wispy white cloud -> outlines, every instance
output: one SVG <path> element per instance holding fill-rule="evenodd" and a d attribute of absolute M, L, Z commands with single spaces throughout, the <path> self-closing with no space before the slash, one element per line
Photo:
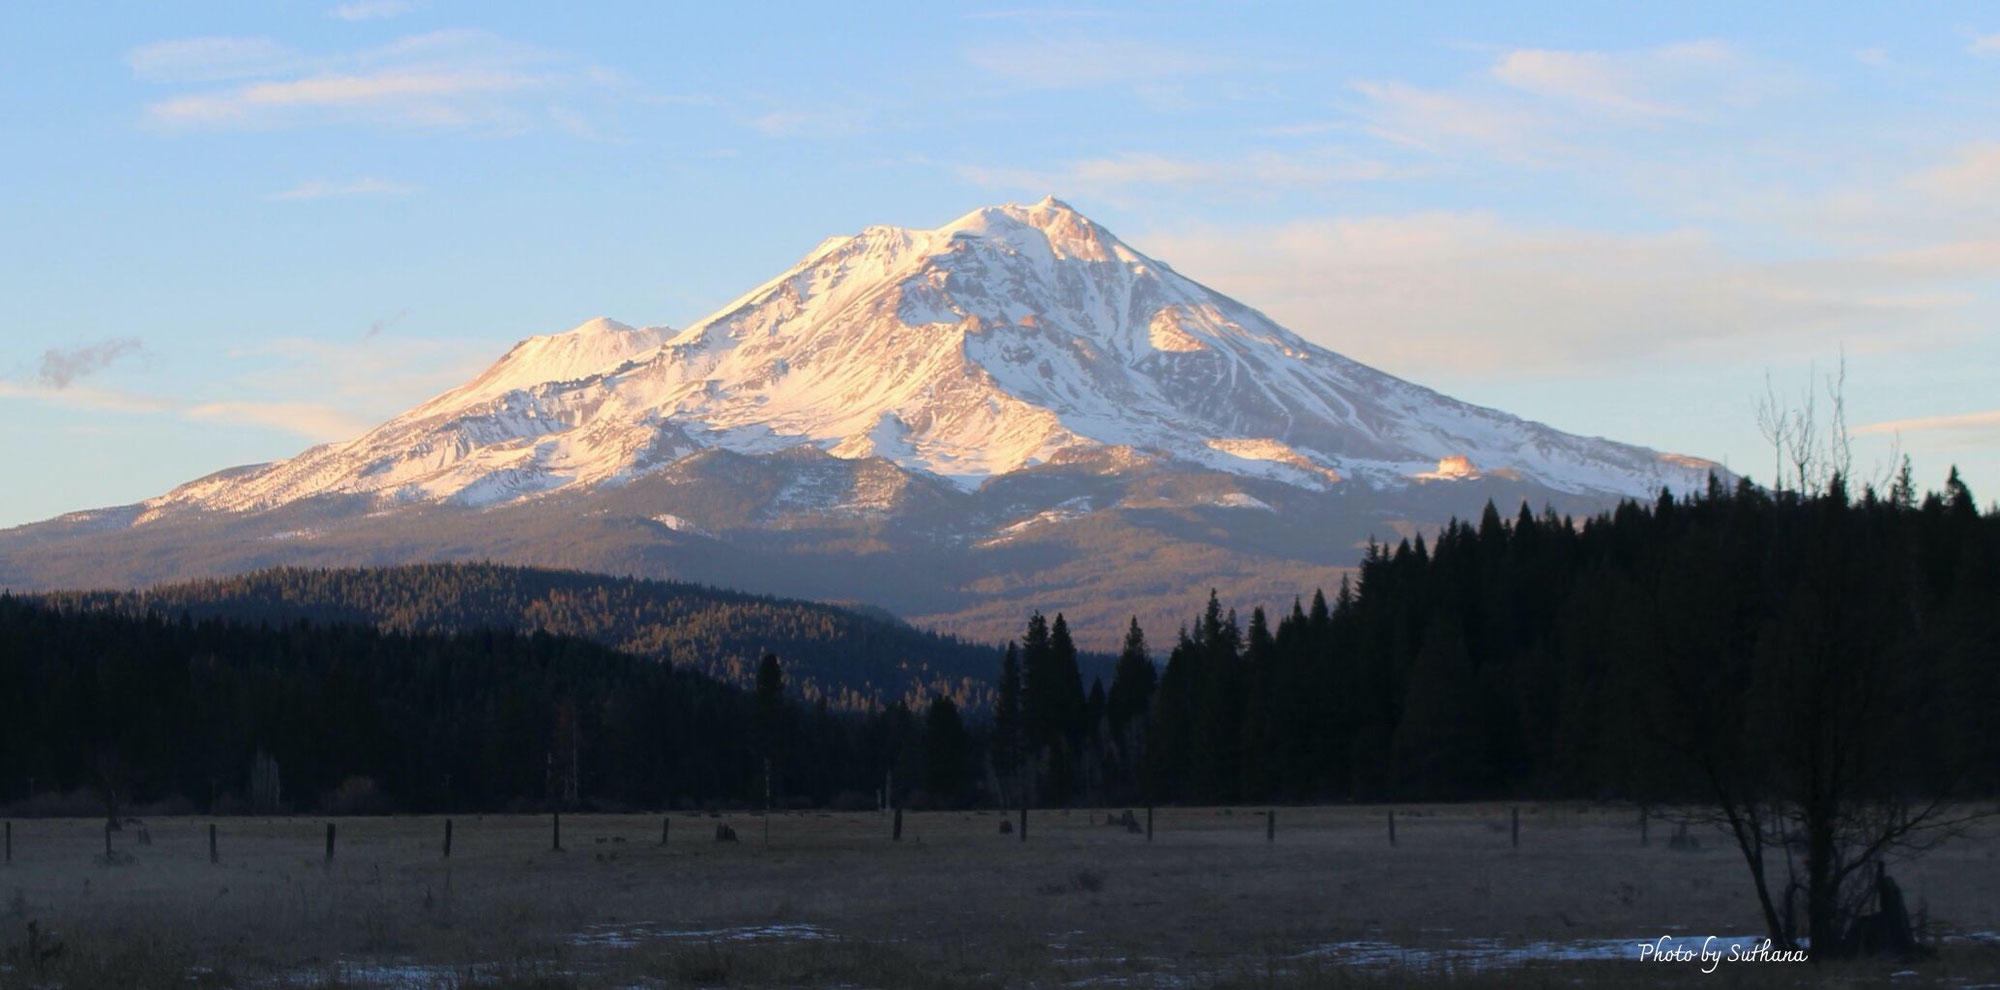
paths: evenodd
<path fill-rule="evenodd" d="M 377 424 L 373 421 L 320 403 L 231 401 L 203 403 L 187 407 L 182 414 L 190 420 L 257 426 L 280 430 L 318 443 L 349 439 L 359 436 Z"/>
<path fill-rule="evenodd" d="M 394 18 L 415 11 L 419 5 L 411 0 L 354 0 L 337 6 L 328 11 L 330 16 L 346 21 L 358 21 Z"/>
<path fill-rule="evenodd" d="M 1973 37 L 1968 50 L 1977 55 L 2000 55 L 2000 31 L 1996 33 Z"/>
<path fill-rule="evenodd" d="M 1688 117 L 1688 111 L 1652 98 L 1644 69 L 1629 59 L 1621 59 L 1602 52 L 1525 49 L 1505 53 L 1493 67 L 1493 76 L 1504 84 L 1542 96 L 1638 117 Z M 1675 59 L 1679 56 L 1653 56 L 1646 60 Z"/>
<path fill-rule="evenodd" d="M 1419 87 L 1395 81 L 1359 81 L 1353 88 L 1369 101 L 1364 113 L 1370 122 L 1367 129 L 1377 137 L 1403 145 L 1438 151 L 1469 143 L 1508 153 L 1526 153 L 1547 150 L 1544 134 L 1551 119 L 1517 102 L 1482 95 Z"/>
<path fill-rule="evenodd" d="M 177 404 L 167 399 L 80 384 L 59 388 L 36 384 L 26 384 L 0 379 L 0 398 L 24 399 L 80 410 L 152 414 L 173 412 Z"/>
<path fill-rule="evenodd" d="M 1787 73 L 1765 65 L 1720 41 L 1693 41 L 1627 51 L 1520 49 L 1500 52 L 1483 75 L 1449 87 L 1422 87 L 1396 80 L 1364 79 L 1351 84 L 1364 100 L 1361 112 L 1370 133 L 1392 142 L 1440 153 L 1471 149 L 1530 164 L 1580 160 L 1580 148 L 1606 142 L 1613 128 L 1649 128 L 1704 122 L 1788 92 L 1793 85 Z"/>
<path fill-rule="evenodd" d="M 1630 121 L 1657 119 L 1703 120 L 1722 108 L 1750 106 L 1791 90 L 1789 74 L 1759 63 L 1728 44 L 1713 40 L 1698 40 L 1616 52 L 1527 49 L 1506 52 L 1492 66 L 1492 77 L 1513 88 Z"/>
<path fill-rule="evenodd" d="M 1972 432 L 1988 434 L 2000 434 L 2000 410 L 1893 420 L 1867 424 L 1853 429 L 1856 434 L 1901 434 L 1935 432 Z"/>
<path fill-rule="evenodd" d="M 774 109 L 751 118 L 747 121 L 751 128 L 769 137 L 783 138 L 802 137 L 837 137 L 862 133 L 871 129 L 871 115 L 858 105 L 837 106 Z"/>
<path fill-rule="evenodd" d="M 479 129 L 514 132 L 553 126 L 576 131 L 574 110 L 554 101 L 561 97 L 614 91 L 620 80 L 601 67 L 581 66 L 560 56 L 483 31 L 447 30 L 409 36 L 376 48 L 330 55 L 305 56 L 256 39 L 195 39 L 151 45 L 135 50 L 130 60 L 139 78 L 163 83 L 233 82 L 226 86 L 186 92 L 149 103 L 146 120 L 166 129 L 278 128 L 317 123 L 362 123 L 437 129 Z M 569 117 L 551 113 L 552 108 L 571 111 Z"/>
<path fill-rule="evenodd" d="M 496 349 L 487 341 L 449 340 L 369 332 L 356 341 L 332 341 L 295 337 L 273 337 L 231 351 L 224 356 L 244 368 L 234 378 L 245 394 L 280 401 L 299 395 L 315 395 L 350 415 L 377 422 L 474 377 L 497 357 Z"/>
<path fill-rule="evenodd" d="M 328 198 L 363 196 L 400 196 L 412 194 L 416 189 L 408 185 L 372 177 L 364 177 L 345 181 L 307 180 L 289 189 L 268 194 L 263 198 L 284 201 L 314 200 Z"/>
<path fill-rule="evenodd" d="M 1911 175 L 1904 183 L 1907 187 L 1939 201 L 1959 206 L 2000 205 L 2000 142 L 1986 142 L 1965 147 L 1951 160 Z"/>
<path fill-rule="evenodd" d="M 1357 359 L 1420 379 L 1438 370 L 1536 377 L 1596 371 L 1660 359 L 1752 361 L 1797 348 L 1884 350 L 1947 346 L 1976 331 L 1984 304 L 1970 285 L 1991 270 L 1980 263 L 2000 246 L 1767 261 L 1742 256 L 1699 229 L 1623 236 L 1576 228 L 1523 226 L 1483 213 L 1440 212 L 1236 228 L 1204 228 L 1135 240 L 1140 249 L 1173 261 L 1179 271 L 1255 304 L 1292 329 Z"/>

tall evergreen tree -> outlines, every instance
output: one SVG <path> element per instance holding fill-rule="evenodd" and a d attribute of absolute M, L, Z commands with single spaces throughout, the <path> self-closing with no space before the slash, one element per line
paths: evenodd
<path fill-rule="evenodd" d="M 1023 678 L 1017 644 L 1010 641 L 1005 649 L 997 691 L 993 730 L 990 743 L 991 762 L 1003 792 L 1001 797 L 1004 804 L 1010 797 L 1023 801 L 1018 780 L 1022 766 L 1022 757 L 1025 745 L 1025 725 Z"/>
<path fill-rule="evenodd" d="M 1073 751 L 1086 731 L 1085 695 L 1077 651 L 1064 616 L 1058 612 L 1051 626 L 1049 639 L 1050 661 L 1055 683 L 1052 688 L 1057 711 L 1054 717 L 1061 727 Z"/>
<path fill-rule="evenodd" d="M 1106 714 L 1115 738 L 1124 739 L 1124 730 L 1148 710 L 1157 681 L 1157 672 L 1150 657 L 1144 633 L 1134 615 L 1129 623 L 1122 648 L 1114 669 L 1113 681 L 1108 694 Z"/>
<path fill-rule="evenodd" d="M 925 767 L 924 786 L 934 800 L 943 802 L 948 806 L 958 806 L 966 791 L 967 736 L 957 708 L 947 695 L 933 695 L 926 711 L 925 732 Z"/>
<path fill-rule="evenodd" d="M 1278 673 L 1277 647 L 1262 606 L 1253 609 L 1245 658 L 1247 668 L 1240 744 L 1239 797 L 1244 800 L 1264 800 L 1276 791 L 1277 756 L 1279 741 L 1275 697 Z"/>

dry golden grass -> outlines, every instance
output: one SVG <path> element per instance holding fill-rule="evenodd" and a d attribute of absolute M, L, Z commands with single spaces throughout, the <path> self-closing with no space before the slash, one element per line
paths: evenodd
<path fill-rule="evenodd" d="M 674 814 L 670 845 L 659 847 L 661 816 L 564 816 L 564 852 L 550 851 L 546 816 L 456 816 L 453 858 L 441 858 L 442 818 L 339 818 L 335 862 L 323 864 L 324 818 L 219 819 L 221 863 L 207 862 L 207 819 L 149 820 L 150 845 L 130 830 L 114 835 L 116 862 L 105 861 L 99 821 L 14 821 L 14 862 L 0 876 L 0 986 L 126 986 L 1200 986 L 1619 985 L 1700 980 L 1703 986 L 1873 982 L 1910 967 L 1898 985 L 1952 985 L 2000 969 L 2000 948 L 1958 944 L 1918 967 L 1733 966 L 1706 978 L 1687 965 L 1571 961 L 1445 971 L 1434 955 L 1360 965 L 1343 943 L 1373 942 L 1435 950 L 1489 938 L 1503 945 L 1691 934 L 1753 934 L 1761 928 L 1741 862 L 1718 834 L 1703 836 L 1703 852 L 1670 852 L 1661 823 L 1644 849 L 1630 809 L 1523 805 L 1521 848 L 1509 848 L 1508 806 L 1399 807 L 1397 848 L 1387 846 L 1385 808 L 1280 808 L 1276 843 L 1266 843 L 1262 809 L 1159 809 L 1154 843 L 1103 824 L 1103 812 L 1033 812 L 1028 843 L 998 833 L 999 813 L 908 813 L 902 843 L 891 843 L 889 818 L 876 813 L 794 813 L 762 816 Z M 1913 902 L 1944 930 L 2000 931 L 2000 836 L 1983 833 L 1893 869 Z M 63 952 L 39 964 L 27 956 L 26 922 L 63 939 Z M 740 843 L 714 842 L 716 823 L 734 826 Z"/>

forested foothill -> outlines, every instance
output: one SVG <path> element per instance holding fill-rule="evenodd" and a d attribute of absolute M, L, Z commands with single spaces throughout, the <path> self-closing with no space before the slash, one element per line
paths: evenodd
<path fill-rule="evenodd" d="M 784 658 L 793 695 L 838 711 L 867 711 L 900 699 L 915 706 L 936 693 L 949 694 L 959 705 L 980 705 L 991 679 L 988 649 L 912 627 L 880 611 L 759 595 L 696 584 L 481 563 L 439 563 L 377 568 L 273 568 L 217 579 L 161 585 L 141 591 L 59 592 L 37 598 L 65 608 L 110 609 L 137 616 L 154 614 L 282 625 L 300 621 L 367 625 L 398 633 L 452 633 L 490 628 L 575 636 L 646 659 L 666 661 L 745 688 L 751 687 L 760 656 L 773 651 Z"/>

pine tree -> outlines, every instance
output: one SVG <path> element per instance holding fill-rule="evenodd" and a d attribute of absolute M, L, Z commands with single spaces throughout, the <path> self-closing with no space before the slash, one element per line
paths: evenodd
<path fill-rule="evenodd" d="M 1478 796 L 1492 781 L 1480 708 L 1481 696 L 1463 636 L 1450 618 L 1439 618 L 1428 630 L 1415 660 L 1401 721 L 1396 727 L 1392 749 L 1394 787 L 1402 796 L 1419 799 Z"/>
<path fill-rule="evenodd" d="M 1085 698 L 1077 652 L 1064 616 L 1059 611 L 1050 629 L 1050 660 L 1055 682 L 1052 689 L 1055 693 L 1056 719 L 1073 750 L 1087 730 L 1085 711 Z"/>
<path fill-rule="evenodd" d="M 1259 606 L 1253 610 L 1245 659 L 1248 667 L 1240 741 L 1239 797 L 1244 800 L 1260 800 L 1271 796 L 1276 784 L 1277 729 L 1275 711 L 1275 695 L 1277 676 L 1277 645 L 1269 629 L 1264 610 Z"/>
<path fill-rule="evenodd" d="M 777 759 L 780 754 L 784 712 L 784 676 L 778 657 L 767 652 L 761 659 L 755 681 L 755 695 L 758 728 L 763 756 L 768 759 Z"/>
<path fill-rule="evenodd" d="M 1007 790 L 1019 791 L 1014 785 L 1021 769 L 1025 724 L 1022 672 L 1017 645 L 1010 640 L 1004 653 L 997 693 L 993 733 L 990 744 L 991 762 L 1003 788 L 1002 801 L 1007 801 Z"/>
<path fill-rule="evenodd" d="M 1113 680 L 1107 699 L 1107 717 L 1115 739 L 1123 740 L 1125 729 L 1143 716 L 1150 705 L 1157 681 L 1157 673 L 1149 655 L 1143 631 L 1134 615 L 1130 621 L 1122 649 L 1114 669 Z"/>
<path fill-rule="evenodd" d="M 1915 509 L 1917 505 L 1917 497 L 1910 456 L 1906 455 L 1902 458 L 1901 464 L 1889 494 L 1889 502 L 1897 508 L 1906 511 Z"/>
<path fill-rule="evenodd" d="M 925 745 L 925 771 L 924 786 L 934 800 L 955 806 L 959 804 L 966 789 L 967 738 L 957 707 L 948 696 L 940 694 L 933 697 L 927 709 L 924 735 Z"/>

